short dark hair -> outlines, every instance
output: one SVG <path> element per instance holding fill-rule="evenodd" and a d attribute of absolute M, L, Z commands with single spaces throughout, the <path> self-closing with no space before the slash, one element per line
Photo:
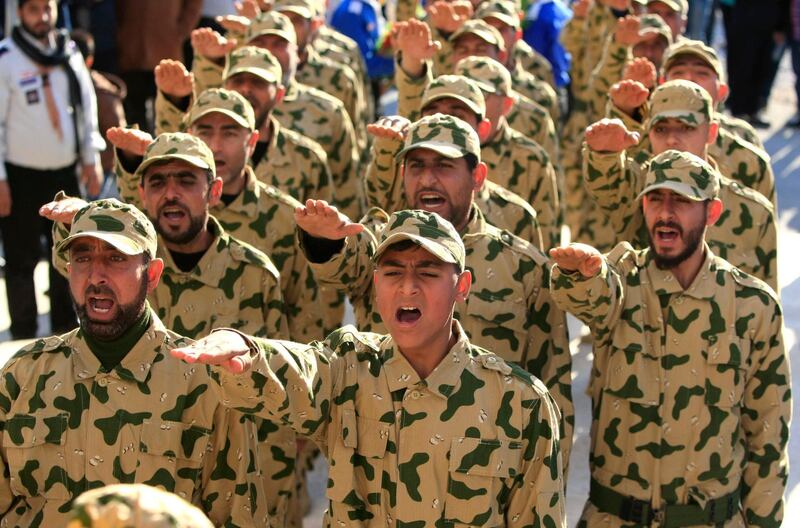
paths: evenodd
<path fill-rule="evenodd" d="M 74 29 L 70 34 L 70 36 L 85 60 L 90 57 L 93 57 L 95 53 L 95 41 L 93 36 L 89 32 L 82 29 Z"/>
<path fill-rule="evenodd" d="M 463 158 L 467 164 L 470 173 L 474 172 L 474 171 L 478 165 L 479 161 L 478 157 L 474 154 L 468 153 L 463 156 Z"/>

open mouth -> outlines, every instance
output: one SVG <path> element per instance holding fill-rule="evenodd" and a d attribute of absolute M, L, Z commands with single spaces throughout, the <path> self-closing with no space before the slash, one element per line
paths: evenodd
<path fill-rule="evenodd" d="M 396 318 L 398 322 L 406 324 L 410 324 L 414 323 L 420 319 L 421 315 L 421 311 L 418 307 L 407 306 L 405 307 L 401 307 L 397 310 L 396 314 Z"/>
<path fill-rule="evenodd" d="M 180 221 L 186 216 L 186 212 L 181 207 L 173 206 L 168 206 L 162 208 L 160 216 L 168 220 L 173 221 Z"/>
<path fill-rule="evenodd" d="M 670 227 L 657 227 L 655 230 L 655 235 L 657 240 L 662 242 L 671 243 L 677 240 L 680 236 L 680 230 Z"/>
<path fill-rule="evenodd" d="M 114 302 L 112 299 L 103 297 L 89 297 L 87 303 L 91 310 L 99 314 L 106 314 L 111 312 L 114 306 Z"/>
<path fill-rule="evenodd" d="M 438 193 L 429 192 L 425 192 L 418 194 L 418 203 L 424 208 L 437 208 L 442 206 L 447 202 L 444 196 Z"/>

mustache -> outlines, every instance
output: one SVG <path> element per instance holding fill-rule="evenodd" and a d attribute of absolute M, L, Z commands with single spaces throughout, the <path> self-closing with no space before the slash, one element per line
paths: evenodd
<path fill-rule="evenodd" d="M 187 207 L 178 201 L 173 199 L 167 201 L 159 207 L 157 213 L 160 217 L 164 209 L 168 207 L 176 207 L 180 209 L 189 216 L 189 211 Z"/>
<path fill-rule="evenodd" d="M 85 290 L 85 295 L 103 295 L 115 298 L 114 292 L 107 286 L 103 285 L 89 285 Z"/>
<path fill-rule="evenodd" d="M 663 221 L 659 221 L 654 224 L 652 229 L 654 233 L 654 231 L 659 228 L 668 228 L 677 230 L 680 235 L 683 235 L 683 231 L 682 227 L 678 224 L 673 222 Z"/>

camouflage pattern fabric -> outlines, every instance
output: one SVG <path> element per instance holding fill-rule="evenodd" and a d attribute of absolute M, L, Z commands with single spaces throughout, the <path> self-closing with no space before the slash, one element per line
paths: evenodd
<path fill-rule="evenodd" d="M 213 528 L 213 525 L 201 511 L 176 495 L 142 484 L 114 484 L 84 493 L 74 502 L 67 528 Z"/>
<path fill-rule="evenodd" d="M 555 90 L 551 85 L 524 69 L 521 63 L 517 63 L 511 71 L 512 80 L 512 84 L 515 91 L 531 99 L 546 109 L 554 123 L 559 123 L 561 118 L 561 113 L 557 94 Z"/>
<path fill-rule="evenodd" d="M 653 505 L 693 503 L 703 507 L 713 499 L 741 489 L 741 510 L 734 504 L 734 517 L 721 525 L 727 528 L 742 526 L 777 527 L 781 525 L 788 466 L 787 445 L 791 404 L 789 367 L 782 339 L 782 312 L 774 292 L 766 284 L 736 269 L 705 247 L 705 259 L 693 283 L 684 291 L 670 270 L 658 269 L 649 250 L 636 251 L 624 242 L 605 258 L 600 274 L 590 279 L 554 267 L 550 284 L 555 302 L 590 326 L 594 340 L 594 358 L 589 389 L 593 404 L 590 461 L 592 478 L 607 488 Z M 613 515 L 599 512 L 596 506 L 587 503 L 579 526 L 619 528 L 632 525 Z"/>
<path fill-rule="evenodd" d="M 238 376 L 212 367 L 220 398 L 237 410 L 282 420 L 317 443 L 330 462 L 325 526 L 374 527 L 388 525 L 409 526 L 541 526 L 566 527 L 558 434 L 559 412 L 540 380 L 471 343 L 457 323 L 453 323 L 458 340 L 434 372 L 423 381 L 388 336 L 360 332 L 348 326 L 309 346 L 268 340 L 252 339 L 258 350 L 252 371 Z"/>
<path fill-rule="evenodd" d="M 80 329 L 58 336 L 38 340 L 20 350 L 3 368 L 0 386 L 0 464 L 0 508 L 3 526 L 49 527 L 67 525 L 71 502 L 84 492 L 107 484 L 140 482 L 163 488 L 199 506 L 215 525 L 264 526 L 268 521 L 261 479 L 255 472 L 251 422 L 240 423 L 235 412 L 223 407 L 214 391 L 208 390 L 211 383 L 207 369 L 185 364 L 171 357 L 169 349 L 188 344 L 184 338 L 166 329 L 154 312 L 149 327 L 120 364 L 107 373 L 88 346 Z"/>
<path fill-rule="evenodd" d="M 512 50 L 513 64 L 520 64 L 523 70 L 530 72 L 537 78 L 547 82 L 551 87 L 556 88 L 552 67 L 547 58 L 538 52 L 522 39 L 519 39 Z"/>
<path fill-rule="evenodd" d="M 466 251 L 466 265 L 473 277 L 472 289 L 466 303 L 456 305 L 456 315 L 467 334 L 479 346 L 497 350 L 503 359 L 518 364 L 542 380 L 551 392 L 563 415 L 565 428 L 561 445 L 566 463 L 571 445 L 574 414 L 571 393 L 571 363 L 565 317 L 552 303 L 547 292 L 550 260 L 539 250 L 508 232 L 487 224 L 482 213 L 473 206 L 469 224 L 462 235 Z M 342 250 L 325 263 L 311 264 L 318 281 L 345 290 L 354 308 L 357 326 L 364 331 L 385 332 L 384 326 L 375 306 L 372 272 L 375 267 L 372 258 L 381 235 L 388 225 L 389 214 L 375 208 L 362 221 L 366 228 L 359 236 L 348 237 Z"/>

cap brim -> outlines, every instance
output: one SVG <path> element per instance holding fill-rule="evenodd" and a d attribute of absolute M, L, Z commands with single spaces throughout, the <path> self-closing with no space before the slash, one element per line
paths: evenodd
<path fill-rule="evenodd" d="M 507 25 L 511 26 L 517 29 L 521 27 L 519 18 L 514 19 L 511 16 L 504 13 L 495 13 L 491 12 L 489 13 L 484 13 L 480 14 L 480 19 L 485 21 L 486 18 L 494 18 L 502 22 Z"/>
<path fill-rule="evenodd" d="M 56 252 L 60 254 L 66 251 L 73 242 L 78 239 L 90 237 L 99 239 L 108 243 L 124 254 L 132 256 L 144 253 L 147 251 L 137 243 L 124 235 L 106 232 L 91 231 L 88 231 L 72 235 L 66 238 L 59 243 L 56 248 Z"/>
<path fill-rule="evenodd" d="M 254 125 L 249 124 L 241 115 L 226 109 L 216 108 L 210 107 L 192 116 L 192 120 L 190 125 L 197 121 L 199 119 L 209 114 L 215 113 L 219 113 L 229 117 L 242 127 L 249 130 L 254 130 Z"/>
<path fill-rule="evenodd" d="M 716 73 L 720 81 L 724 81 L 724 72 L 719 67 L 714 65 L 714 60 L 705 53 L 698 50 L 688 49 L 684 49 L 669 58 L 663 65 L 663 71 L 666 73 L 674 64 L 680 58 L 688 56 L 695 57 L 701 60 Z"/>
<path fill-rule="evenodd" d="M 454 41 L 462 36 L 470 34 L 476 36 L 491 45 L 503 47 L 503 44 L 496 42 L 494 38 L 491 34 L 486 31 L 482 30 L 464 30 L 462 31 L 456 31 L 449 39 L 450 42 L 454 42 Z"/>
<path fill-rule="evenodd" d="M 456 159 L 464 157 L 465 153 L 462 149 L 450 143 L 431 141 L 423 141 L 423 142 L 412 144 L 402 149 L 396 156 L 396 160 L 400 160 L 410 151 L 418 149 L 426 149 L 434 151 L 450 159 Z"/>
<path fill-rule="evenodd" d="M 213 168 L 197 157 L 183 154 L 164 154 L 166 155 L 157 156 L 147 159 L 141 163 L 136 172 L 136 176 L 141 176 L 150 166 L 160 161 L 175 160 L 183 161 L 193 166 L 206 170 L 212 169 Z"/>
<path fill-rule="evenodd" d="M 423 108 L 428 105 L 428 104 L 438 100 L 449 98 L 455 99 L 462 102 L 468 106 L 474 113 L 483 116 L 486 112 L 478 106 L 477 106 L 475 102 L 470 100 L 469 98 L 454 94 L 441 93 L 429 98 L 424 99 L 419 107 Z"/>
<path fill-rule="evenodd" d="M 278 6 L 274 7 L 275 11 L 280 13 L 289 12 L 294 13 L 304 18 L 313 18 L 316 13 L 309 8 L 301 6 L 288 5 L 286 6 Z"/>
<path fill-rule="evenodd" d="M 660 121 L 667 119 L 677 119 L 684 123 L 695 127 L 701 124 L 708 122 L 699 112 L 688 112 L 684 110 L 671 110 L 669 111 L 661 112 L 650 117 L 647 123 L 647 130 L 653 127 L 652 126 Z M 693 116 L 693 119 L 689 119 L 687 115 Z"/>
<path fill-rule="evenodd" d="M 234 75 L 242 73 L 249 73 L 259 77 L 269 83 L 277 83 L 282 81 L 269 71 L 262 68 L 244 66 L 242 67 L 235 67 L 228 71 L 225 78 L 226 80 Z"/>
<path fill-rule="evenodd" d="M 410 240 L 430 253 L 438 259 L 446 263 L 459 264 L 451 252 L 441 245 L 436 243 L 430 239 L 417 235 L 406 233 L 394 233 L 381 242 L 376 249 L 373 259 L 376 263 L 382 254 L 393 245 L 405 240 Z"/>
<path fill-rule="evenodd" d="M 254 39 L 260 36 L 265 35 L 274 35 L 278 36 L 282 38 L 288 42 L 296 44 L 296 39 L 291 38 L 286 32 L 270 29 L 266 29 L 257 32 L 251 35 L 247 35 L 247 45 Z"/>
<path fill-rule="evenodd" d="M 665 189 L 670 190 L 691 200 L 700 202 L 710 199 L 709 197 L 700 195 L 696 192 L 692 186 L 684 183 L 672 181 L 665 181 L 648 186 L 637 196 L 637 200 L 641 200 L 645 195 L 652 191 L 659 189 Z"/>

